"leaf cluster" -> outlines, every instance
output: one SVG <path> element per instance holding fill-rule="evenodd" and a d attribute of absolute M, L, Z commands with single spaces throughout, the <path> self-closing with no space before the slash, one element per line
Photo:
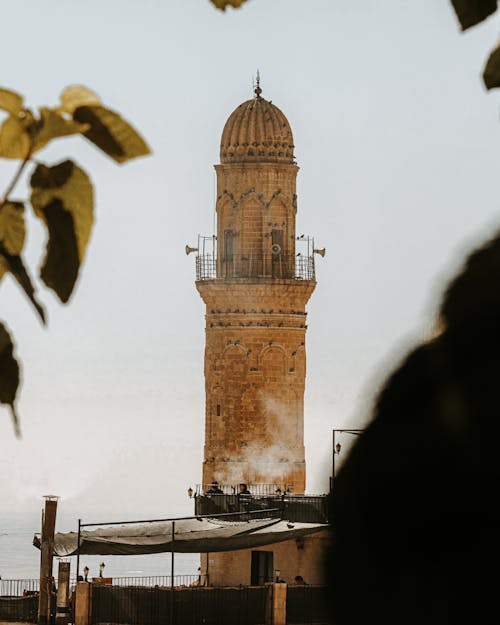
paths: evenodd
<path fill-rule="evenodd" d="M 231 6 L 234 8 L 238 8 L 247 0 L 211 0 L 212 4 L 217 8 L 223 11 L 229 6 Z"/>
<path fill-rule="evenodd" d="M 464 31 L 482 22 L 496 12 L 498 7 L 498 0 L 451 0 L 462 29 Z M 500 44 L 490 53 L 483 72 L 483 80 L 487 89 L 500 88 Z"/>
<path fill-rule="evenodd" d="M 36 111 L 26 108 L 23 97 L 14 91 L 0 88 L 0 110 L 6 115 L 0 127 L 0 158 L 19 160 L 18 169 L 0 200 L 0 283 L 6 274 L 10 274 L 31 302 L 42 323 L 46 323 L 45 309 L 37 297 L 34 282 L 23 258 L 23 251 L 26 235 L 25 213 L 30 206 L 33 213 L 45 226 L 47 233 L 46 251 L 40 267 L 39 276 L 46 287 L 52 289 L 61 302 L 66 303 L 73 292 L 86 251 L 94 220 L 94 193 L 92 183 L 87 173 L 72 160 L 68 159 L 56 164 L 47 164 L 33 157 L 51 142 L 66 136 L 81 135 L 117 163 L 122 164 L 132 159 L 150 154 L 150 149 L 138 132 L 116 112 L 104 106 L 96 94 L 84 86 L 72 84 L 61 93 L 59 105 L 55 107 L 41 107 Z M 19 383 L 19 366 L 15 358 L 12 339 L 5 325 L 0 320 L 0 403 L 10 405 L 16 434 L 19 435 L 19 425 L 15 407 L 16 396 Z M 12 200 L 11 195 L 17 183 L 27 168 L 31 168 L 29 180 L 31 191 L 29 201 Z"/>

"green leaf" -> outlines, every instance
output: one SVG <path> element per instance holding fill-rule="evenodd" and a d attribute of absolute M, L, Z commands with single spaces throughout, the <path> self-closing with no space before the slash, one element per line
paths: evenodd
<path fill-rule="evenodd" d="M 80 106 L 74 112 L 73 118 L 81 123 L 90 124 L 90 129 L 84 132 L 84 136 L 117 162 L 122 163 L 134 158 L 151 154 L 150 150 L 144 140 L 133 127 L 116 113 L 102 106 Z"/>
<path fill-rule="evenodd" d="M 500 87 L 500 46 L 492 51 L 489 57 L 483 72 L 483 79 L 487 89 L 491 89 Z"/>
<path fill-rule="evenodd" d="M 42 148 L 52 140 L 60 137 L 82 133 L 90 127 L 86 124 L 80 124 L 70 119 L 68 119 L 55 110 L 47 108 L 40 108 L 40 119 L 37 123 L 37 132 L 34 138 L 34 145 L 33 152 Z"/>
<path fill-rule="evenodd" d="M 45 323 L 45 311 L 35 297 L 35 291 L 28 273 L 21 258 L 21 253 L 23 249 L 25 238 L 24 205 L 23 203 L 7 201 L 0 210 L 0 280 L 6 272 L 10 272 L 26 294 L 35 308 L 43 323 Z"/>
<path fill-rule="evenodd" d="M 0 88 L 0 109 L 4 110 L 8 112 L 13 115 L 17 115 L 22 109 L 23 101 L 23 97 L 15 92 L 5 89 Z"/>
<path fill-rule="evenodd" d="M 497 0 L 450 0 L 453 6 L 463 31 L 483 21 L 497 10 Z"/>
<path fill-rule="evenodd" d="M 240 7 L 246 0 L 211 0 L 212 3 L 219 9 L 225 11 L 226 7 L 229 6 L 236 8 Z"/>
<path fill-rule="evenodd" d="M 31 177 L 32 196 L 31 201 L 36 215 L 46 224 L 49 234 L 45 257 L 43 261 L 40 276 L 47 286 L 53 289 L 63 302 L 67 302 L 73 291 L 84 256 L 93 225 L 93 186 L 87 174 L 69 159 L 51 167 L 39 164 Z"/>
<path fill-rule="evenodd" d="M 100 98 L 92 91 L 82 85 L 70 85 L 64 89 L 60 96 L 61 107 L 59 107 L 61 111 L 72 115 L 76 109 L 76 108 L 84 106 L 97 106 L 101 105 Z"/>
<path fill-rule="evenodd" d="M 24 159 L 30 152 L 31 141 L 27 125 L 23 119 L 10 115 L 3 123 L 0 129 L 0 157 L 12 159 Z"/>
<path fill-rule="evenodd" d="M 16 436 L 20 438 L 20 431 L 19 422 L 15 407 L 16 396 L 19 384 L 19 365 L 13 354 L 14 346 L 10 335 L 2 322 L 0 322 L 0 403 L 10 405 L 13 423 Z"/>

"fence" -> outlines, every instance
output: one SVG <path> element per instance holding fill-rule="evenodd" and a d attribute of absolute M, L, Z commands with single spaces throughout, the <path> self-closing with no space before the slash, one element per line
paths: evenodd
<path fill-rule="evenodd" d="M 0 579 L 0 597 L 19 597 L 26 596 L 28 593 L 39 592 L 39 579 L 29 578 L 31 579 Z"/>
<path fill-rule="evenodd" d="M 91 625 L 106 623 L 136 625 L 260 625 L 265 624 L 267 591 L 266 587 L 221 588 L 190 588 L 171 590 L 159 588 L 100 586 L 92 586 L 92 599 Z"/>
<path fill-rule="evenodd" d="M 196 281 L 206 280 L 240 278 L 262 278 L 308 280 L 315 280 L 315 274 L 314 257 L 300 254 L 296 255 L 274 254 L 252 256 L 236 255 L 219 260 L 213 254 L 199 254 L 196 259 Z"/>
<path fill-rule="evenodd" d="M 286 609 L 287 619 L 287 623 L 291 625 L 303 625 L 316 624 L 326 625 L 332 623 L 331 606 L 328 586 L 314 586 L 306 585 L 304 586 L 288 586 L 287 591 Z"/>
<path fill-rule="evenodd" d="M 123 587 L 147 587 L 152 588 L 159 587 L 168 588 L 172 586 L 172 576 L 138 576 L 134 577 L 112 577 L 112 585 Z M 173 583 L 174 587 L 182 587 L 207 586 L 207 576 L 203 574 L 193 574 L 191 575 L 173 575 Z"/>
<path fill-rule="evenodd" d="M 257 484 L 248 484 L 247 487 L 252 495 L 258 496 L 271 495 L 281 495 L 282 493 L 291 492 L 293 489 L 293 484 L 286 485 L 274 483 L 259 483 Z M 235 495 L 239 493 L 239 484 L 217 484 L 218 488 L 223 492 L 218 494 Z M 195 496 L 205 495 L 210 493 L 213 490 L 215 482 L 208 484 L 196 484 Z"/>
<path fill-rule="evenodd" d="M 235 513 L 234 517 L 230 516 L 226 520 L 242 520 L 242 513 L 252 513 L 251 518 L 255 519 L 269 517 L 282 518 L 289 521 L 299 523 L 329 523 L 328 500 L 328 495 L 309 496 L 305 495 L 260 496 L 246 495 L 207 494 L 195 496 L 195 515 L 206 515 L 226 513 Z M 273 513 L 263 512 L 259 515 L 258 510 L 272 510 L 277 510 Z"/>
<path fill-rule="evenodd" d="M 0 621 L 9 622 L 37 622 L 39 587 L 39 579 L 8 579 L 6 580 L 0 580 Z"/>

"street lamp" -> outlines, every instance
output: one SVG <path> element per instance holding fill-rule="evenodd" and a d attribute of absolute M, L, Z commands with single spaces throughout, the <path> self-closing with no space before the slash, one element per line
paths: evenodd
<path fill-rule="evenodd" d="M 332 451 L 333 449 L 332 458 L 332 469 L 331 486 L 331 490 L 333 490 L 333 483 L 335 475 L 335 455 L 339 455 L 342 447 L 339 441 L 336 444 L 336 433 L 343 434 L 347 434 L 356 436 L 360 436 L 364 431 L 363 429 L 332 429 Z"/>

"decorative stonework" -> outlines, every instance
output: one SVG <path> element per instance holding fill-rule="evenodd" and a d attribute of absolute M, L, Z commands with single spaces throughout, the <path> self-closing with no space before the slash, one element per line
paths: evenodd
<path fill-rule="evenodd" d="M 221 163 L 252 162 L 270 162 L 293 163 L 294 159 L 293 150 L 294 149 L 292 131 L 287 119 L 280 109 L 270 102 L 260 97 L 256 97 L 239 105 L 227 120 L 222 134 L 220 152 Z"/>

